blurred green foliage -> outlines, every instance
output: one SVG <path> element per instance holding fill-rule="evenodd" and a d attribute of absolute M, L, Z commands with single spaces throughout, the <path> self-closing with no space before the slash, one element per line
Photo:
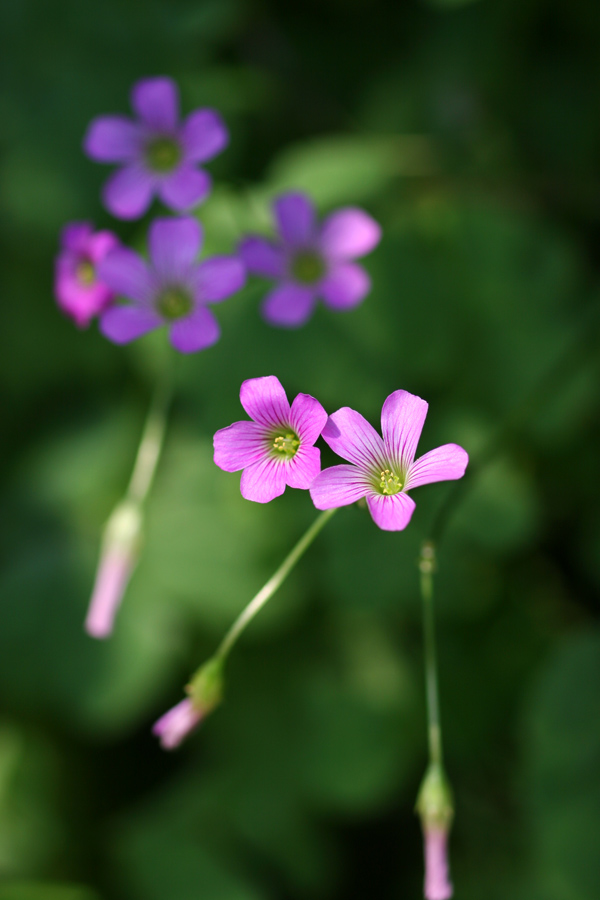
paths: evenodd
<path fill-rule="evenodd" d="M 458 900 L 596 900 L 600 893 L 599 677 L 598 308 L 600 21 L 594 0 L 518 0 L 280 3 L 275 0 L 153 0 L 83 5 L 72 0 L 29 0 L 0 7 L 2 39 L 0 226 L 2 273 L 0 381 L 3 397 L 0 635 L 0 900 L 280 900 L 420 897 L 422 848 L 413 804 L 426 761 L 419 602 L 415 559 L 441 505 L 454 495 L 436 577 L 442 704 L 448 770 L 457 798 L 451 862 Z M 184 108 L 218 106 L 232 130 L 231 148 L 211 165 L 217 189 L 198 214 L 206 228 L 208 252 L 229 252 L 247 229 L 269 233 L 272 196 L 288 186 L 309 190 L 323 214 L 336 205 L 362 204 L 384 225 L 384 240 L 367 261 L 374 289 L 361 308 L 339 317 L 322 308 L 297 332 L 271 330 L 256 313 L 266 286 L 256 282 L 218 309 L 224 337 L 216 347 L 180 363 L 177 401 L 147 518 L 145 549 L 110 642 L 96 643 L 82 633 L 102 526 L 126 485 L 155 376 L 164 361 L 164 334 L 155 334 L 123 350 L 61 317 L 52 299 L 52 264 L 61 225 L 85 217 L 143 248 L 145 225 L 111 222 L 100 206 L 99 189 L 109 170 L 84 159 L 80 140 L 91 117 L 126 110 L 128 90 L 137 77 L 165 73 L 179 80 Z M 420 449 L 455 440 L 469 450 L 475 465 L 462 493 L 447 483 L 418 490 L 416 515 L 406 533 L 384 534 L 356 507 L 340 512 L 236 650 L 229 669 L 226 702 L 178 754 L 164 755 L 150 734 L 151 721 L 180 697 L 183 683 L 315 516 L 306 494 L 289 490 L 266 508 L 241 499 L 237 478 L 214 468 L 210 446 L 213 432 L 242 416 L 237 394 L 242 379 L 276 373 L 292 397 L 300 390 L 317 396 L 329 411 L 350 404 L 376 423 L 384 397 L 401 386 L 431 402 Z"/>

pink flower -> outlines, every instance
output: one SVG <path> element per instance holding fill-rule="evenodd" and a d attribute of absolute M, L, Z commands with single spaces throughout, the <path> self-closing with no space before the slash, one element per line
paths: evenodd
<path fill-rule="evenodd" d="M 164 714 L 153 726 L 152 731 L 159 739 L 162 747 L 167 750 L 176 748 L 201 722 L 205 713 L 196 709 L 191 699 L 186 698 Z"/>
<path fill-rule="evenodd" d="M 246 499 L 265 503 L 282 494 L 287 486 L 307 490 L 320 470 L 320 450 L 313 446 L 327 421 L 327 413 L 315 398 L 306 394 L 299 394 L 290 405 L 282 385 L 274 375 L 246 380 L 241 386 L 240 399 L 243 407 L 252 420 L 237 422 L 217 432 L 214 437 L 214 463 L 227 472 L 243 471 L 241 479 L 241 493 Z"/>
<path fill-rule="evenodd" d="M 440 826 L 426 827 L 424 835 L 425 843 L 425 871 L 424 894 L 426 900 L 449 900 L 453 894 L 453 887 L 449 879 L 449 870 L 447 852 L 447 843 L 448 833 L 447 828 Z"/>
<path fill-rule="evenodd" d="M 87 327 L 94 316 L 98 315 L 110 306 L 115 296 L 114 292 L 98 277 L 97 268 L 109 251 L 120 245 L 118 239 L 112 232 L 104 231 L 94 232 L 91 223 L 79 222 L 67 225 L 63 230 L 61 236 L 61 250 L 56 259 L 55 268 L 54 293 L 59 307 L 74 320 L 79 328 Z"/>
<path fill-rule="evenodd" d="M 361 303 L 370 290 L 370 280 L 366 270 L 353 261 L 372 251 L 381 238 L 381 229 L 377 222 L 363 210 L 356 208 L 345 208 L 332 213 L 319 225 L 312 201 L 303 193 L 289 193 L 279 197 L 273 205 L 279 233 L 277 242 L 257 236 L 248 236 L 240 243 L 240 254 L 249 272 L 276 280 L 277 284 L 265 299 L 262 309 L 263 317 L 272 325 L 294 329 L 304 324 L 312 314 L 320 297 L 328 307 L 339 311 L 352 308 Z"/>
<path fill-rule="evenodd" d="M 210 191 L 211 178 L 199 165 L 213 158 L 226 147 L 229 139 L 226 127 L 218 113 L 210 109 L 196 109 L 183 122 L 179 123 L 179 100 L 177 86 L 172 79 L 165 77 L 141 79 L 133 87 L 130 101 L 138 119 L 133 120 L 121 115 L 100 116 L 92 121 L 84 139 L 84 151 L 95 161 L 123 165 L 107 181 L 103 194 L 104 203 L 111 214 L 124 219 L 136 219 L 146 211 L 155 193 L 166 206 L 178 212 L 189 210 L 204 200 Z"/>
<path fill-rule="evenodd" d="M 316 508 L 321 510 L 347 505 L 365 497 L 372 518 L 381 529 L 392 531 L 403 530 L 408 524 L 416 505 L 406 491 L 428 483 L 462 478 L 468 461 L 466 450 L 455 444 L 447 444 L 430 451 L 415 461 L 416 449 L 428 409 L 428 403 L 402 389 L 389 395 L 383 406 L 381 419 L 383 439 L 363 416 L 348 407 L 342 408 L 330 416 L 321 435 L 336 453 L 351 464 L 335 466 L 320 472 L 309 490 Z"/>

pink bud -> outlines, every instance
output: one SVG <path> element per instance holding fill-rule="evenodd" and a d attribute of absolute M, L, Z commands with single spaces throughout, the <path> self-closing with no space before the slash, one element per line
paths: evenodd
<path fill-rule="evenodd" d="M 424 835 L 425 843 L 425 872 L 424 895 L 427 900 L 449 900 L 453 894 L 453 888 L 449 878 L 449 872 L 447 846 L 448 830 L 443 827 L 427 827 Z"/>
<path fill-rule="evenodd" d="M 191 699 L 186 698 L 162 716 L 154 725 L 152 731 L 159 739 L 163 749 L 174 749 L 199 725 L 203 717 L 204 713 L 197 710 L 194 706 Z"/>

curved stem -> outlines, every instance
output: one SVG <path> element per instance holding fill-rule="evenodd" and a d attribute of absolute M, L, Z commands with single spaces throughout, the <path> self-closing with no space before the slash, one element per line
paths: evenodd
<path fill-rule="evenodd" d="M 240 636 L 247 626 L 278 589 L 296 564 L 313 541 L 336 511 L 336 509 L 330 509 L 322 512 L 297 543 L 273 575 L 245 608 L 228 631 L 216 652 L 215 657 L 225 659 Z"/>
<path fill-rule="evenodd" d="M 435 551 L 432 542 L 426 541 L 422 546 L 419 560 L 420 584 L 423 606 L 424 646 L 425 677 L 427 706 L 429 755 L 431 764 L 442 765 L 443 759 L 441 721 L 440 723 L 435 626 L 433 595 L 433 576 L 435 569 Z"/>
<path fill-rule="evenodd" d="M 149 411 L 145 423 L 134 466 L 126 494 L 127 499 L 140 505 L 144 502 L 150 490 L 163 446 L 167 423 L 169 410 L 173 396 L 173 373 L 169 366 L 164 371 L 156 386 Z"/>

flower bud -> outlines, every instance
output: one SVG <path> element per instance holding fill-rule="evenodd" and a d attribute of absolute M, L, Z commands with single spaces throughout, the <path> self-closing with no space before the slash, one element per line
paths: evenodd
<path fill-rule="evenodd" d="M 188 696 L 162 716 L 154 725 L 152 731 L 159 739 L 163 749 L 175 749 L 221 701 L 223 692 L 223 669 L 224 661 L 220 656 L 211 659 L 199 669 L 186 689 Z"/>
<path fill-rule="evenodd" d="M 111 515 L 105 527 L 100 558 L 91 599 L 85 623 L 87 633 L 96 638 L 107 638 L 112 631 L 115 616 L 133 571 L 137 562 L 141 538 L 142 514 L 138 504 L 127 500 L 117 506 Z"/>
<path fill-rule="evenodd" d="M 451 790 L 441 764 L 434 763 L 429 766 L 420 788 L 417 800 L 416 809 L 421 819 L 424 838 L 425 872 L 424 891 L 425 900 L 449 900 L 453 894 L 453 887 L 450 881 L 447 848 L 447 841 L 454 812 Z"/>

